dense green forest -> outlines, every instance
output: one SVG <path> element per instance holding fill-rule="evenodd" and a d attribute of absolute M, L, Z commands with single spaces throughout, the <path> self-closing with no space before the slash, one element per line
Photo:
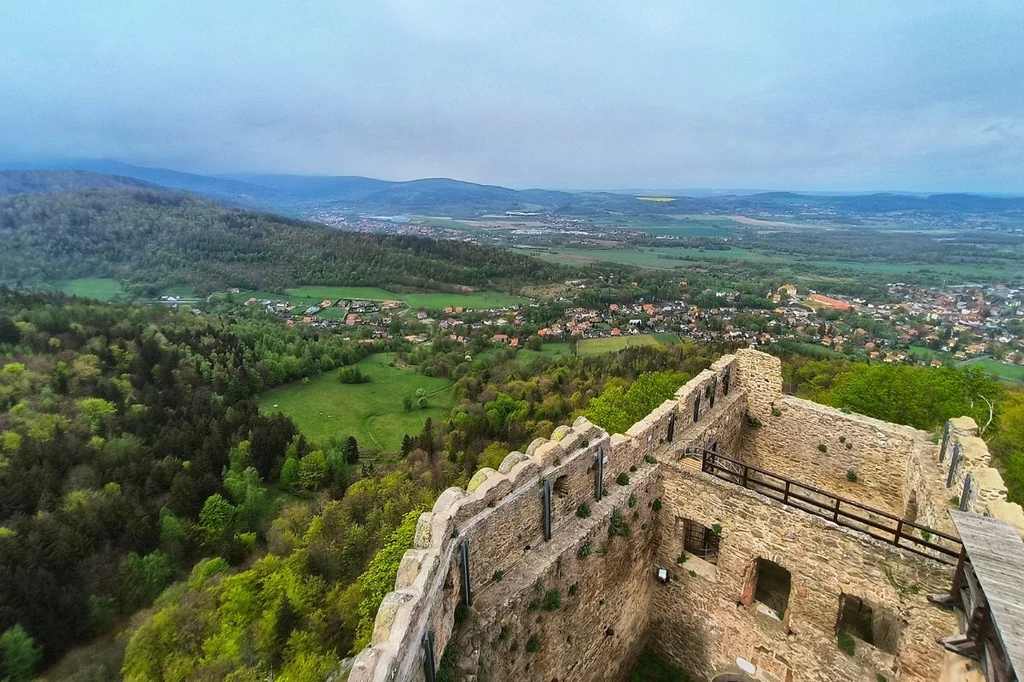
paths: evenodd
<path fill-rule="evenodd" d="M 399 534 L 408 514 L 429 505 L 438 492 L 485 464 L 496 466 L 507 452 L 569 420 L 615 376 L 628 383 L 644 373 L 680 368 L 692 374 L 707 366 L 722 349 L 687 347 L 631 349 L 614 357 L 541 359 L 522 367 L 509 351 L 467 362 L 463 350 L 439 345 L 430 358 L 407 354 L 424 372 L 456 378 L 456 405 L 448 418 L 406 438 L 396 464 L 361 466 L 343 434 L 322 449 L 312 449 L 285 417 L 259 415 L 251 396 L 268 387 L 356 362 L 370 352 L 396 349 L 382 343 L 353 345 L 334 336 L 285 326 L 269 318 L 200 316 L 154 308 L 103 305 L 60 296 L 4 293 L 0 297 L 0 629 L 12 641 L 27 641 L 46 664 L 74 646 L 118 627 L 129 616 L 159 598 L 160 609 L 133 638 L 126 664 L 130 679 L 161 679 L 185 664 L 216 680 L 231 670 L 291 671 L 300 679 L 310 679 L 363 641 L 376 608 L 366 575 L 376 552 Z M 171 617 L 181 612 L 183 619 L 201 615 L 202 629 L 190 651 L 185 624 Z M 249 639 L 276 623 L 278 634 L 265 641 Z M 171 643 L 158 636 L 161 624 L 172 629 Z M 253 579 L 264 588 L 231 589 Z M 99 673 L 83 665 L 80 680 Z M 234 607 L 247 613 L 239 627 Z"/>
<path fill-rule="evenodd" d="M 0 197 L 0 285 L 25 286 L 86 276 L 113 277 L 146 294 L 165 286 L 190 285 L 204 292 L 233 287 L 266 291 L 307 284 L 423 287 L 434 290 L 462 286 L 507 288 L 514 285 L 555 281 L 571 271 L 567 268 L 469 242 L 345 232 L 319 225 L 261 213 L 230 209 L 205 200 L 161 190 L 92 189 L 60 194 L 18 194 Z"/>
<path fill-rule="evenodd" d="M 267 322 L 206 318 L 149 308 L 112 307 L 78 300 L 0 293 L 0 632 L 18 622 L 42 648 L 46 660 L 112 626 L 118 617 L 146 604 L 200 554 L 214 552 L 234 563 L 244 560 L 262 532 L 261 516 L 274 502 L 258 491 L 263 482 L 277 479 L 289 446 L 304 450 L 293 424 L 283 417 L 261 417 L 250 397 L 266 387 L 352 362 L 375 350 L 374 346 L 356 345 Z M 202 521 L 210 500 L 220 494 L 238 511 L 230 531 L 212 532 Z"/>

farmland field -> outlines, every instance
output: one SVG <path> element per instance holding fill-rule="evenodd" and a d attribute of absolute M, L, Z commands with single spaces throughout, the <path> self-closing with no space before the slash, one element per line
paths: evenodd
<path fill-rule="evenodd" d="M 1004 380 L 1016 382 L 1024 382 L 1024 366 L 1008 364 L 989 358 L 969 361 L 960 364 L 983 369 L 986 372 Z"/>
<path fill-rule="evenodd" d="M 114 279 L 96 278 L 80 278 L 62 282 L 57 286 L 60 290 L 74 295 L 96 299 L 102 301 L 108 301 L 125 293 L 120 283 Z"/>
<path fill-rule="evenodd" d="M 453 381 L 423 376 L 413 370 L 390 366 L 394 358 L 393 354 L 378 354 L 365 359 L 356 365 L 372 380 L 363 384 L 341 384 L 334 370 L 309 379 L 308 383 L 298 382 L 268 391 L 259 397 L 259 407 L 265 413 L 282 412 L 293 419 L 303 434 L 313 443 L 325 443 L 331 436 L 340 437 L 354 436 L 363 448 L 370 447 L 397 451 L 405 434 L 418 435 L 426 418 L 443 419 L 450 406 Z M 415 407 L 407 413 L 402 405 L 404 396 L 413 396 L 420 387 L 427 393 L 429 406 L 425 409 Z"/>
<path fill-rule="evenodd" d="M 303 286 L 288 290 L 284 298 L 305 305 L 312 305 L 326 299 L 334 301 L 339 299 L 380 300 L 397 300 L 402 301 L 412 308 L 442 309 L 446 306 L 472 308 L 493 308 L 528 303 L 529 299 L 495 291 L 480 291 L 463 294 L 441 292 L 400 294 L 373 287 Z M 262 296 L 263 292 L 253 292 L 252 295 Z M 270 294 L 269 298 L 276 297 Z"/>
<path fill-rule="evenodd" d="M 1018 281 L 1024 278 L 1024 266 L 995 264 L 986 266 L 936 263 L 901 262 L 897 263 L 845 261 L 807 260 L 790 257 L 773 255 L 747 249 L 733 248 L 726 250 L 705 250 L 694 248 L 627 248 L 617 249 L 584 249 L 574 248 L 516 249 L 521 253 L 526 253 L 553 262 L 576 264 L 603 262 L 618 263 L 654 269 L 671 269 L 685 267 L 697 262 L 714 262 L 722 260 L 737 260 L 775 265 L 782 267 L 827 270 L 844 270 L 853 273 L 869 273 L 898 276 L 905 275 L 928 275 L 934 278 L 960 282 L 981 280 Z"/>
<path fill-rule="evenodd" d="M 679 338 L 675 335 L 667 334 L 642 334 L 640 335 L 629 335 L 591 339 L 585 339 L 579 342 L 578 354 L 582 356 L 589 356 L 618 351 L 630 346 L 655 345 L 669 343 Z"/>
<path fill-rule="evenodd" d="M 524 348 L 519 349 L 516 353 L 516 362 L 521 366 L 525 366 L 542 357 L 551 358 L 570 354 L 570 344 L 567 342 L 553 342 L 551 343 L 545 343 L 540 351 L 536 351 Z"/>

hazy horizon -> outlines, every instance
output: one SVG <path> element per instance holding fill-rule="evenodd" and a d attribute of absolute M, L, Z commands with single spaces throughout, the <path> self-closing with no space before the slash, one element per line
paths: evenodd
<path fill-rule="evenodd" d="M 365 3 L 305 0 L 283 6 L 263 0 L 227 0 L 208 6 L 163 0 L 144 3 L 110 0 L 87 3 L 10 1 L 0 29 L 0 162 L 98 158 L 209 175 L 252 173 L 355 175 L 400 180 L 435 176 L 519 188 L 726 190 L 1024 194 L 1024 91 L 1015 87 L 1024 72 L 1024 3 L 1001 0 L 975 6 L 952 2 L 772 3 L 703 3 L 636 1 L 491 4 L 465 1 L 405 0 Z"/>

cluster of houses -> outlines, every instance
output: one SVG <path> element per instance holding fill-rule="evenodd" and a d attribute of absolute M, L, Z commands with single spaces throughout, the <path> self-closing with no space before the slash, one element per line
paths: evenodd
<path fill-rule="evenodd" d="M 935 364 L 987 356 L 1024 365 L 1024 328 L 1024 290 L 1000 285 L 949 287 L 926 289 L 898 283 L 890 285 L 888 302 L 873 303 L 839 294 L 800 290 L 790 283 L 766 294 L 773 307 L 743 307 L 737 291 L 692 292 L 692 298 L 658 302 L 611 303 L 601 308 L 572 306 L 571 296 L 557 301 L 568 306 L 558 320 L 532 314 L 546 303 L 477 309 L 449 306 L 434 311 L 409 309 L 403 301 L 324 300 L 314 305 L 296 306 L 288 301 L 251 297 L 245 305 L 258 305 L 292 323 L 361 332 L 361 338 L 386 338 L 399 333 L 408 343 L 423 344 L 442 337 L 462 344 L 474 339 L 514 348 L 526 346 L 530 337 L 539 337 L 541 343 L 668 332 L 699 341 L 744 343 L 758 345 L 792 342 L 822 346 L 838 354 L 866 356 L 883 362 L 929 362 Z M 545 318 L 545 325 L 534 324 L 535 317 Z M 703 306 L 694 303 L 699 293 Z"/>

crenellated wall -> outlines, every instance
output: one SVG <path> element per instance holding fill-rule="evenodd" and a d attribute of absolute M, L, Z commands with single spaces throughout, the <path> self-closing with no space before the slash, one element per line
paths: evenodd
<path fill-rule="evenodd" d="M 972 418 L 966 416 L 948 420 L 949 441 L 940 467 L 941 475 L 941 486 L 934 486 L 940 501 L 945 499 L 951 508 L 953 501 L 961 502 L 965 492 L 965 481 L 970 475 L 972 484 L 966 489 L 967 498 L 964 510 L 979 514 L 986 514 L 1011 523 L 1024 535 L 1024 510 L 1020 505 L 1006 501 L 1007 489 L 999 471 L 992 466 L 991 456 L 985 443 L 978 435 L 978 426 Z M 955 466 L 952 477 L 948 476 L 951 466 Z M 955 450 L 959 450 L 959 456 L 953 454 Z"/>
<path fill-rule="evenodd" d="M 946 530 L 950 495 L 938 451 L 929 434 L 783 396 L 779 359 L 746 349 L 717 361 L 625 433 L 611 435 L 582 418 L 506 457 L 498 470 L 481 469 L 464 489 L 450 487 L 420 519 L 413 549 L 406 552 L 395 585 L 379 609 L 371 645 L 355 658 L 350 682 L 426 680 L 424 642 L 433 636 L 435 664 L 450 645 L 457 653 L 456 679 L 615 682 L 624 678 L 644 649 L 654 648 L 699 680 L 750 665 L 755 678 L 779 682 L 807 680 L 935 680 L 943 656 L 933 639 L 953 631 L 952 619 L 924 602 L 925 593 L 943 590 L 951 569 L 700 472 L 700 459 L 680 457 L 691 448 L 707 449 L 901 516 L 913 510 L 919 523 Z M 849 657 L 835 646 L 840 596 L 855 595 L 890 620 L 900 640 L 890 653 L 864 643 Z M 993 483 L 970 423 L 958 421 L 952 435 L 964 454 L 961 467 L 978 481 L 972 511 L 1006 510 L 1005 489 Z M 757 558 L 768 559 L 791 571 L 792 588 L 788 611 L 780 619 L 753 600 Z M 686 525 L 715 529 L 719 547 L 717 564 L 683 551 Z M 550 489 L 550 539 L 544 537 L 544 490 Z M 471 594 L 470 607 L 460 607 L 466 573 Z M 658 582 L 657 569 L 668 570 L 669 582 Z M 596 495 L 599 462 L 604 496 Z"/>

